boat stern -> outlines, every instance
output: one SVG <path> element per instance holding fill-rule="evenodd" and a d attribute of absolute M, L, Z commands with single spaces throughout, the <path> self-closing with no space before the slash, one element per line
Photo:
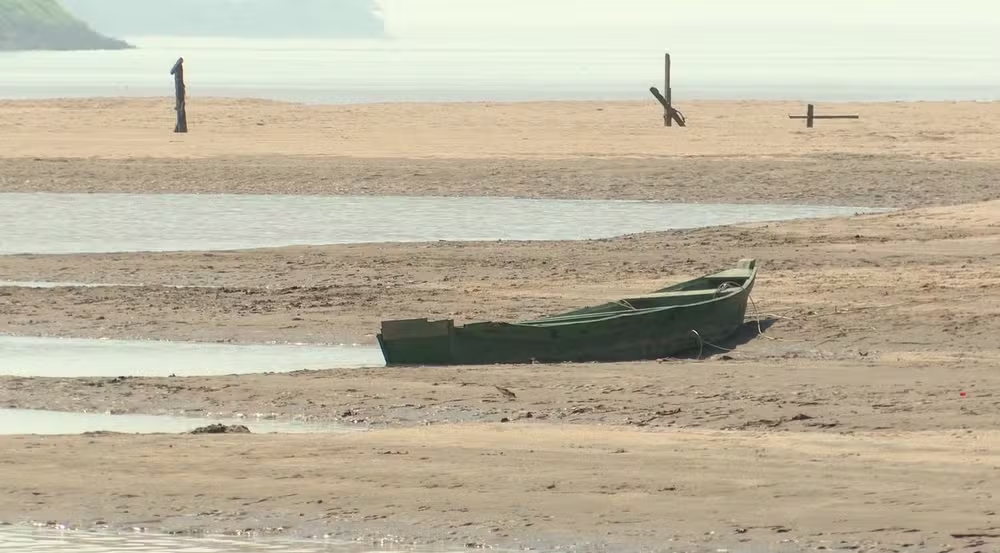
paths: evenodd
<path fill-rule="evenodd" d="M 381 331 L 377 336 L 378 341 L 387 365 L 443 365 L 452 363 L 452 349 L 451 344 L 454 327 L 454 320 L 431 321 L 427 319 L 408 319 L 404 320 L 382 321 Z"/>

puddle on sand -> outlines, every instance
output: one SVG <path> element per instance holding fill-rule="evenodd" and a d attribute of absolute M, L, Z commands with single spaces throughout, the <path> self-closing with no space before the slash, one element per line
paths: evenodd
<path fill-rule="evenodd" d="M 238 345 L 180 342 L 97 340 L 0 336 L 0 375 L 31 377 L 98 377 L 137 376 L 160 377 L 171 376 L 203 376 L 343 368 L 384 366 L 384 359 L 378 347 L 358 346 Z"/>
<path fill-rule="evenodd" d="M 25 288 L 42 288 L 46 289 L 51 288 L 76 287 L 100 287 L 103 285 L 97 284 L 91 284 L 76 282 L 54 282 L 32 281 L 8 281 L 0 280 L 0 288 L 4 287 Z"/>
<path fill-rule="evenodd" d="M 225 250 L 296 245 L 453 240 L 572 240 L 602 238 L 633 233 L 750 222 L 847 215 L 884 210 L 848 207 L 773 205 L 687 204 L 641 201 L 558 200 L 458 197 L 381 197 L 245 195 L 171 195 L 0 193 L 0 254 L 35 253 L 39 254 L 140 251 Z"/>
<path fill-rule="evenodd" d="M 101 431 L 135 434 L 170 433 L 183 433 L 211 424 L 244 425 L 254 434 L 278 433 L 291 434 L 350 432 L 359 430 L 348 426 L 326 423 L 313 423 L 294 421 L 281 421 L 265 420 L 254 417 L 221 419 L 147 415 L 121 415 L 14 409 L 0 409 L 0 435 L 70 435 Z"/>
<path fill-rule="evenodd" d="M 97 288 L 112 287 L 116 288 L 121 287 L 141 287 L 145 284 L 95 283 L 88 283 L 69 281 L 16 281 L 0 280 L 0 287 L 21 288 L 49 289 L 58 288 Z M 157 287 L 180 289 L 218 289 L 218 286 L 180 285 L 171 285 L 158 284 Z"/>
<path fill-rule="evenodd" d="M 22 529 L 10 527 L 0 529 L 0 551 L 24 553 L 278 553 L 384 553 L 395 551 L 417 553 L 456 553 L 468 550 L 457 548 L 408 548 L 388 546 L 380 547 L 348 542 L 321 540 L 305 541 L 261 539 L 257 540 L 214 537 L 198 538 L 155 535 L 138 533 L 126 534 Z"/>
<path fill-rule="evenodd" d="M 0 551 L 24 553 L 397 553 L 462 553 L 475 550 L 467 547 L 443 546 L 406 547 L 392 544 L 390 539 L 384 545 L 343 541 L 330 539 L 292 540 L 267 538 L 249 539 L 218 537 L 206 537 L 200 538 L 168 536 L 135 532 L 124 534 L 43 529 L 26 529 L 14 527 L 0 527 Z M 673 551 L 748 553 L 803 553 L 804 549 L 793 543 L 750 545 L 687 547 L 668 550 Z M 529 549 L 541 553 L 577 550 L 572 545 Z M 848 552 L 844 549 L 831 548 L 830 552 Z M 583 551 L 594 551 L 599 549 L 584 546 Z M 485 549 L 499 553 L 511 550 Z M 629 548 L 628 550 L 643 550 L 646 548 Z"/>

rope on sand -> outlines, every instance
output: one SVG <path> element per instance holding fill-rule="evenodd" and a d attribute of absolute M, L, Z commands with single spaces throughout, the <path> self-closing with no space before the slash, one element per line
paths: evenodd
<path fill-rule="evenodd" d="M 727 348 L 705 341 L 700 334 L 696 330 L 692 329 L 690 332 L 696 336 L 699 342 L 699 353 L 696 359 L 701 360 L 706 345 L 712 348 L 729 353 L 735 350 Z M 774 338 L 764 335 L 761 322 L 761 316 L 755 301 L 753 299 L 752 295 L 747 295 L 750 301 L 754 310 L 756 324 L 758 332 L 758 336 L 773 340 L 778 340 Z"/>
<path fill-rule="evenodd" d="M 702 355 L 704 351 L 704 346 L 706 345 L 724 352 L 731 352 L 735 350 L 731 349 L 725 348 L 724 347 L 705 341 L 697 331 L 692 329 L 690 332 L 698 338 L 699 342 L 699 353 L 696 360 L 701 360 Z"/>

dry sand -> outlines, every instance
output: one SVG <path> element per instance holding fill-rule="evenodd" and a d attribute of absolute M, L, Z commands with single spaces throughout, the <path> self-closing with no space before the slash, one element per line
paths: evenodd
<path fill-rule="evenodd" d="M 189 108 L 190 134 L 173 135 L 173 100 L 166 98 L 146 99 L 93 99 L 54 101 L 7 101 L 0 103 L 0 150 L 5 158 L 131 159 L 152 158 L 208 158 L 224 156 L 342 156 L 360 158 L 442 158 L 446 159 L 672 157 L 704 156 L 742 158 L 780 158 L 837 154 L 892 156 L 917 159 L 998 161 L 1000 155 L 994 147 L 1000 127 L 1000 103 L 888 103 L 820 105 L 819 112 L 858 113 L 862 119 L 855 121 L 822 121 L 810 132 L 801 121 L 787 119 L 789 114 L 804 114 L 804 105 L 793 102 L 693 102 L 683 105 L 690 127 L 664 130 L 661 110 L 655 102 L 559 102 L 534 103 L 386 104 L 335 106 L 311 106 L 258 100 L 192 99 Z"/>
<path fill-rule="evenodd" d="M 808 203 L 901 207 L 979 201 L 1000 196 L 997 174 L 1000 103 L 828 104 L 820 112 L 859 113 L 859 121 L 822 121 L 813 131 L 786 116 L 805 109 L 798 103 L 732 102 L 695 102 L 684 105 L 691 127 L 665 129 L 656 102 L 573 102 L 501 104 L 399 104 L 356 106 L 305 106 L 264 101 L 192 99 L 190 134 L 173 135 L 172 99 L 90 100 L 0 102 L 0 191 L 123 192 L 210 192 L 219 193 L 465 195 L 701 201 Z"/>
<path fill-rule="evenodd" d="M 526 317 L 650 289 L 756 256 L 762 268 L 754 299 L 760 319 L 706 360 L 616 364 L 305 372 L 289 375 L 176 379 L 0 379 L 0 407 L 190 414 L 264 413 L 338 422 L 370 430 L 344 436 L 101 436 L 0 439 L 0 521 L 57 520 L 190 531 L 290 526 L 292 532 L 337 532 L 455 543 L 509 544 L 604 543 L 653 550 L 717 549 L 756 546 L 905 551 L 991 551 L 1000 547 L 998 434 L 1000 268 L 1000 209 L 998 175 L 997 104 L 885 104 L 820 106 L 820 111 L 859 112 L 860 122 L 822 122 L 811 133 L 786 118 L 799 104 L 695 103 L 683 106 L 692 128 L 664 130 L 654 105 L 644 103 L 307 107 L 256 101 L 204 101 L 192 106 L 192 134 L 174 137 L 167 100 L 0 102 L 0 191 L 85 191 L 499 195 L 872 205 L 921 209 L 851 218 L 747 225 L 572 243 L 458 243 L 361 245 L 226 252 L 0 257 L 0 280 L 80 281 L 138 285 L 40 290 L 0 287 L 0 332 L 34 335 L 234 341 L 372 342 L 380 318 L 428 315 L 473 319 Z M 517 399 L 504 400 L 494 386 L 512 389 Z"/>

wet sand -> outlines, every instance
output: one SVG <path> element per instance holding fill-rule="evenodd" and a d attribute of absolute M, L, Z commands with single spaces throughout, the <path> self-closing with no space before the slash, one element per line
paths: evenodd
<path fill-rule="evenodd" d="M 891 155 L 807 154 L 746 159 L 718 157 L 714 154 L 685 157 L 598 158 L 578 154 L 561 159 L 421 159 L 282 156 L 270 155 L 195 159 L 147 158 L 127 160 L 101 159 L 0 159 L 0 191 L 17 192 L 262 194 L 437 196 L 476 196 L 566 199 L 656 200 L 695 203 L 751 203 L 902 207 L 966 203 L 997 198 L 1000 192 L 996 177 L 1000 162 L 909 159 Z"/>
<path fill-rule="evenodd" d="M 421 541 L 529 546 L 578 545 L 582 551 L 633 551 L 640 544 L 660 550 L 712 551 L 749 544 L 799 547 L 798 551 L 843 547 L 866 551 L 940 551 L 985 542 L 977 536 L 996 534 L 991 489 L 983 479 L 1000 462 L 995 431 L 894 434 L 725 433 L 704 431 L 657 433 L 601 427 L 512 424 L 447 426 L 330 437 L 258 436 L 148 437 L 99 436 L 3 439 L 4 474 L 0 490 L 21 516 L 87 523 L 112 520 L 183 531 L 238 531 L 248 527 L 286 528 L 285 533 L 320 533 L 331 527 L 374 538 L 387 534 L 422 537 Z M 91 485 L 95 466 L 101 466 L 100 486 Z"/>
<path fill-rule="evenodd" d="M 292 374 L 212 377 L 47 379 L 0 377 L 0 406 L 29 409 L 248 418 L 260 417 L 344 424 L 361 430 L 471 422 L 561 423 L 579 425 L 604 425 L 650 429 L 786 431 L 842 434 L 883 431 L 908 432 L 995 429 L 1000 421 L 1000 378 L 994 369 L 1000 357 L 994 352 L 975 354 L 941 354 L 845 355 L 843 359 L 809 358 L 794 354 L 745 361 L 739 353 L 713 352 L 709 359 L 664 362 L 388 369 L 381 368 L 304 371 Z M 499 392 L 500 388 L 514 392 L 512 401 Z"/>
<path fill-rule="evenodd" d="M 0 379 L 0 407 L 152 413 L 272 415 L 349 423 L 370 431 L 351 436 L 93 436 L 0 438 L 0 521 L 55 520 L 186 530 L 232 531 L 284 526 L 305 534 L 336 531 L 451 543 L 516 544 L 610 543 L 621 549 L 696 544 L 711 551 L 747 546 L 850 548 L 865 551 L 993 550 L 1000 545 L 998 434 L 998 347 L 1000 208 L 997 198 L 995 104 L 903 104 L 835 106 L 864 114 L 861 122 L 824 122 L 811 134 L 785 118 L 795 104 L 697 104 L 685 109 L 692 128 L 663 130 L 654 107 L 644 104 L 385 106 L 309 108 L 264 102 L 204 102 L 199 124 L 216 132 L 172 137 L 169 106 L 158 100 L 0 103 L 0 112 L 40 121 L 32 130 L 3 119 L 0 191 L 34 191 L 479 194 L 877 205 L 909 209 L 891 214 L 650 234 L 583 242 L 378 244 L 224 252 L 0 257 L 0 279 L 103 282 L 140 286 L 51 289 L 0 288 L 0 331 L 13 334 L 247 342 L 372 343 L 380 319 L 412 316 L 455 317 L 460 321 L 527 317 L 651 289 L 756 256 L 762 267 L 748 326 L 706 359 L 596 365 L 342 370 L 245 377 L 137 379 Z M 96 119 L 120 125 L 87 141 L 82 129 Z M 683 142 L 663 135 L 687 131 Z M 516 393 L 509 401 L 495 387 Z"/>

